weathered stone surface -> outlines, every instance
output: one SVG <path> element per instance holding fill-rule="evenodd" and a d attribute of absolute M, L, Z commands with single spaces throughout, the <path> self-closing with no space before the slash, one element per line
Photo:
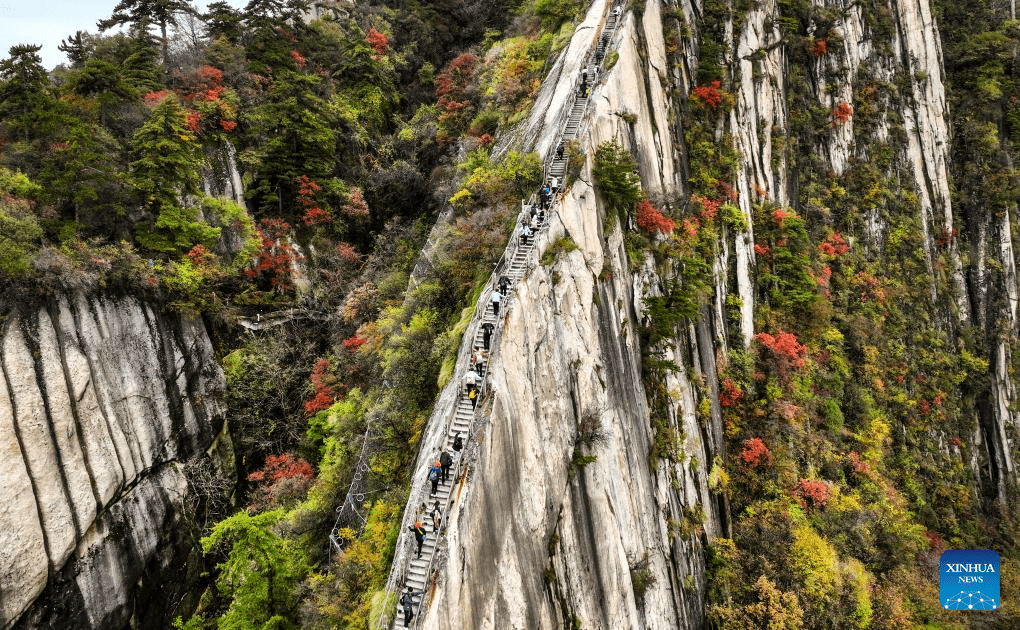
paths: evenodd
<path fill-rule="evenodd" d="M 34 491 L 24 460 L 18 435 L 14 428 L 14 412 L 5 382 L 0 388 L 0 495 L 0 530 L 4 540 L 0 547 L 0 620 L 16 619 L 44 588 L 47 580 L 49 564 Z"/>
<path fill-rule="evenodd" d="M 26 466 L 35 484 L 36 498 L 46 542 L 47 555 L 53 568 L 60 567 L 71 554 L 77 532 L 77 528 L 53 433 L 53 427 L 47 415 L 37 381 L 34 362 L 20 327 L 17 323 L 8 326 L 3 339 L 3 364 L 5 376 L 15 407 L 14 437 L 23 445 Z M 9 533 L 0 531 L 0 546 L 17 543 L 12 539 L 8 540 Z M 3 469 L 0 474 L 8 474 Z"/>
<path fill-rule="evenodd" d="M 179 573 L 168 569 L 186 553 L 181 517 L 186 508 L 188 488 L 179 461 L 207 450 L 224 428 L 223 377 L 201 319 L 161 315 L 135 299 L 74 295 L 33 310 L 28 306 L 14 312 L 0 332 L 0 363 L 4 380 L 0 387 L 0 492 L 5 499 L 0 511 L 0 627 L 33 628 L 66 626 L 101 628 L 158 627 L 167 624 L 165 602 L 186 585 L 178 583 Z"/>

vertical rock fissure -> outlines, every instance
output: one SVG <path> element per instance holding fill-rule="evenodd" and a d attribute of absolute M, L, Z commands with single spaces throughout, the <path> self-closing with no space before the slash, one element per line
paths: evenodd
<path fill-rule="evenodd" d="M 21 322 L 21 329 L 24 340 L 33 360 L 33 374 L 40 396 L 45 418 L 45 423 L 52 447 L 57 466 L 57 473 L 61 490 L 65 499 L 75 531 L 75 541 L 81 537 L 85 529 L 80 521 L 77 506 L 72 497 L 65 466 L 64 458 L 53 423 L 49 421 L 53 416 L 50 404 L 50 397 L 47 392 L 47 387 L 43 373 L 41 353 L 39 342 L 38 329 L 32 334 L 33 323 L 27 320 Z"/>
<path fill-rule="evenodd" d="M 97 384 L 97 368 L 93 361 L 91 354 L 85 350 L 85 344 L 81 342 L 82 354 L 89 371 L 89 387 L 91 387 L 96 398 L 97 408 L 110 435 L 117 462 L 121 472 L 121 480 L 120 487 L 115 491 L 115 495 L 122 490 L 129 477 L 128 472 L 124 464 L 124 455 L 121 451 L 120 441 L 115 438 L 119 429 L 110 420 L 106 405 L 101 397 L 106 395 Z M 76 331 L 82 331 L 82 320 L 76 304 L 72 304 L 69 300 L 68 306 Z M 127 457 L 131 457 L 130 448 Z M 121 430 L 120 435 L 124 435 Z"/>
<path fill-rule="evenodd" d="M 167 348 L 168 342 L 158 317 L 155 317 L 148 307 L 143 305 L 141 311 L 150 339 L 159 340 L 154 346 L 157 364 L 164 369 L 163 387 L 169 410 L 168 418 L 169 426 L 165 426 L 159 420 L 161 415 L 156 403 L 150 396 L 147 400 L 154 426 L 161 441 L 160 445 L 159 454 L 165 457 L 175 457 L 169 451 L 175 435 L 180 433 L 182 402 L 176 386 L 176 371 L 173 362 L 173 352 Z"/>
<path fill-rule="evenodd" d="M 167 443 L 187 434 L 184 416 L 185 393 L 191 394 L 193 385 L 189 377 L 192 373 L 188 349 L 178 334 L 179 330 L 168 330 L 162 317 L 152 316 L 148 309 L 144 309 L 145 317 L 150 327 L 154 328 L 160 342 L 159 349 L 159 357 L 166 375 L 164 382 L 170 413 L 169 419 L 171 424 L 170 433 L 167 437 Z M 179 384 L 182 375 L 184 379 L 185 392 L 181 391 Z M 184 444 L 174 444 L 174 453 L 179 452 Z M 180 358 L 174 350 L 174 343 L 180 350 Z M 181 368 L 177 368 L 178 359 L 181 363 Z M 196 411 L 193 406 L 191 411 Z"/>
<path fill-rule="evenodd" d="M 27 453 L 18 420 L 21 416 L 18 412 L 18 405 L 14 395 L 5 361 L 0 357 L 0 373 L 3 377 L 3 385 L 7 391 L 7 395 L 13 412 L 11 419 L 14 430 L 14 436 L 18 443 L 22 459 L 27 472 L 29 481 L 32 488 L 38 519 L 42 524 L 42 507 L 40 503 L 40 494 L 36 475 L 33 472 L 30 460 Z M 47 529 L 41 526 L 42 538 L 47 557 L 52 557 Z M 8 330 L 3 330 L 5 337 Z M 15 321 L 11 326 L 17 326 Z"/>
<path fill-rule="evenodd" d="M 97 475 L 94 471 L 94 465 L 90 458 L 90 454 L 85 444 L 84 427 L 81 420 L 72 380 L 68 367 L 64 339 L 60 326 L 54 324 L 53 328 L 56 341 L 56 348 L 60 358 L 60 367 L 64 380 L 71 417 L 74 423 L 76 440 L 84 461 L 90 486 L 96 505 L 97 514 L 103 507 L 101 495 L 96 483 Z M 55 303 L 51 302 L 46 305 L 51 324 L 59 321 L 59 309 Z"/>

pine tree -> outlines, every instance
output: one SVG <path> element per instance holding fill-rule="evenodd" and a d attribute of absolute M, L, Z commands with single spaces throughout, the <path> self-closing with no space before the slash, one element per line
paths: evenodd
<path fill-rule="evenodd" d="M 126 24 L 136 25 L 153 23 L 159 26 L 161 35 L 162 59 L 166 60 L 168 44 L 167 30 L 168 26 L 178 26 L 178 15 L 189 13 L 195 14 L 194 8 L 187 2 L 183 0 L 121 0 L 115 8 L 110 18 L 100 20 L 97 25 L 101 31 L 105 31 L 115 26 Z"/>
<path fill-rule="evenodd" d="M 46 151 L 47 139 L 59 130 L 66 110 L 56 98 L 47 73 L 38 54 L 42 46 L 20 44 L 10 47 L 10 57 L 0 63 L 0 146 L 2 161 L 8 166 L 25 171 L 33 176 L 38 172 L 40 156 Z"/>
<path fill-rule="evenodd" d="M 143 196 L 143 207 L 151 213 L 151 221 L 137 225 L 136 238 L 140 244 L 151 250 L 167 252 L 184 252 L 200 242 L 209 245 L 219 236 L 219 229 L 199 221 L 197 206 L 185 206 L 184 198 L 199 196 L 200 171 L 202 156 L 199 144 L 195 141 L 186 125 L 185 111 L 175 94 L 168 94 L 153 111 L 149 118 L 133 137 L 132 151 L 138 157 L 131 165 L 131 177 L 136 188 Z"/>
<path fill-rule="evenodd" d="M 79 30 L 74 34 L 69 36 L 58 45 L 58 50 L 65 53 L 73 68 L 80 68 L 91 55 L 95 47 L 93 39 L 91 35 L 84 31 Z"/>
<path fill-rule="evenodd" d="M 223 37 L 232 43 L 236 43 L 241 35 L 243 18 L 242 14 L 227 3 L 222 1 L 209 3 L 206 13 L 201 16 L 206 26 L 206 34 L 211 41 Z"/>
<path fill-rule="evenodd" d="M 253 116 L 264 130 L 259 163 L 255 169 L 258 175 L 258 185 L 251 190 L 251 195 L 262 209 L 278 216 L 296 212 L 298 183 L 302 175 L 312 179 L 329 191 L 332 186 L 332 175 L 336 159 L 336 139 L 335 125 L 327 104 L 316 92 L 321 80 L 317 75 L 284 70 L 278 73 L 264 104 L 259 107 Z"/>

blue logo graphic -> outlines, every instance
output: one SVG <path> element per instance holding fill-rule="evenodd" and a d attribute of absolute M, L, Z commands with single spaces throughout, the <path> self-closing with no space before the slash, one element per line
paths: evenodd
<path fill-rule="evenodd" d="M 976 611 L 985 611 L 994 610 L 1001 606 L 1000 591 L 1000 558 L 997 552 L 985 550 L 951 550 L 943 553 L 940 560 L 940 597 L 943 608 L 949 610 Z"/>

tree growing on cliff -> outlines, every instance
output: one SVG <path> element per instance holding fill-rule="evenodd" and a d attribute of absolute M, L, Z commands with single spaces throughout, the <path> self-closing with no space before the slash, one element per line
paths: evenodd
<path fill-rule="evenodd" d="M 593 173 L 596 183 L 605 200 L 609 210 L 618 214 L 622 222 L 626 222 L 630 213 L 643 196 L 633 158 L 628 150 L 614 140 L 602 144 L 596 149 Z"/>
<path fill-rule="evenodd" d="M 150 219 L 136 225 L 136 237 L 139 243 L 150 250 L 170 253 L 187 251 L 200 242 L 211 246 L 221 231 L 199 220 L 197 207 L 187 205 L 182 198 L 186 195 L 199 195 L 199 173 L 202 157 L 198 144 L 193 141 L 184 110 L 176 96 L 172 93 L 165 96 L 133 139 L 133 152 L 137 158 L 131 165 L 131 179 L 142 196 L 143 207 L 150 212 Z"/>
<path fill-rule="evenodd" d="M 161 36 L 162 58 L 167 59 L 168 39 L 167 32 L 169 26 L 178 26 L 178 16 L 188 13 L 194 14 L 196 12 L 188 2 L 181 0 L 121 0 L 115 8 L 111 17 L 98 21 L 97 25 L 101 31 L 105 31 L 115 26 L 130 24 L 143 28 L 150 24 L 154 24 L 159 27 Z"/>
<path fill-rule="evenodd" d="M 296 627 L 292 620 L 297 617 L 298 599 L 297 587 L 307 570 L 307 561 L 296 546 L 276 533 L 275 528 L 283 514 L 282 509 L 252 517 L 242 511 L 216 525 L 210 535 L 201 540 L 204 554 L 222 559 L 217 565 L 215 592 L 207 591 L 203 596 L 200 611 L 185 624 L 178 622 L 176 626 L 194 630 L 205 628 L 236 629 L 283 630 Z"/>

